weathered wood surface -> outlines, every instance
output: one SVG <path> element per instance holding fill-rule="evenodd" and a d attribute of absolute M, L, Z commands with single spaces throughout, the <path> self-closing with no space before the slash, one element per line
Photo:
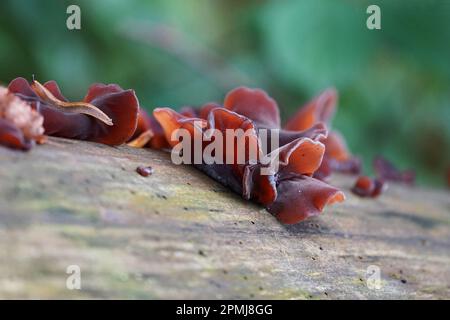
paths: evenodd
<path fill-rule="evenodd" d="M 294 226 L 283 226 L 262 208 L 244 201 L 190 166 L 173 166 L 168 155 L 161 152 L 124 147 L 114 148 L 97 144 L 53 138 L 26 154 L 0 147 L 0 298 L 284 298 L 305 299 L 358 298 L 450 298 L 450 199 L 448 191 L 414 189 L 391 185 L 388 192 L 376 200 L 360 199 L 349 193 L 352 178 L 334 177 L 334 183 L 345 189 L 348 199 L 345 203 L 328 208 L 322 216 Z M 79 265 L 81 269 L 82 290 L 66 289 L 67 265 Z M 373 264 L 381 269 L 381 290 L 368 289 L 366 269 Z M 156 170 L 152 176 L 145 178 L 134 172 L 138 165 L 150 165 Z"/>

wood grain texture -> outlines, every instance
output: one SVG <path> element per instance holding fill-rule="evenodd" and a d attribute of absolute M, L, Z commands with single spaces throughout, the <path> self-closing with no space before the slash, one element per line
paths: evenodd
<path fill-rule="evenodd" d="M 351 177 L 335 176 L 332 182 L 344 190 L 348 198 L 345 203 L 327 208 L 323 215 L 294 226 L 281 225 L 261 207 L 245 201 L 191 167 L 173 165 L 168 154 L 157 151 L 121 147 L 115 148 L 93 143 L 51 138 L 47 143 L 26 153 L 0 148 L 0 298 L 228 298 L 337 299 L 422 298 L 431 299 L 450 298 L 450 198 L 447 190 L 429 190 L 391 185 L 386 193 L 378 199 L 362 199 L 352 195 L 349 190 L 353 181 Z M 82 278 L 82 290 L 66 289 L 67 265 L 80 265 Z M 366 283 L 368 268 L 371 264 L 381 269 L 381 289 L 369 289 Z M 154 169 L 153 176 L 143 177 L 134 171 L 141 165 L 151 165 Z"/>

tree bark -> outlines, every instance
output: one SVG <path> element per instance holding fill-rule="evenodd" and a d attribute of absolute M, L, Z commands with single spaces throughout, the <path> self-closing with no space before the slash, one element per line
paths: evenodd
<path fill-rule="evenodd" d="M 282 225 L 261 207 L 240 198 L 192 167 L 172 165 L 169 154 L 153 150 L 116 147 L 51 137 L 45 145 L 37 146 L 27 153 L 0 148 L 0 298 L 136 298 L 155 299 L 216 298 L 307 299 L 450 298 L 450 199 L 448 191 L 413 188 L 391 184 L 386 192 L 377 199 L 363 199 L 355 196 L 349 191 L 355 177 L 334 176 L 331 183 L 343 189 L 348 199 L 343 203 L 326 208 L 323 215 L 293 226 Z M 71 265 L 78 265 L 81 271 L 81 290 L 70 290 L 66 287 L 67 269 Z M 155 172 L 147 178 L 135 173 L 139 165 L 152 166 Z M 372 272 L 380 270 L 380 281 L 378 289 Z"/>

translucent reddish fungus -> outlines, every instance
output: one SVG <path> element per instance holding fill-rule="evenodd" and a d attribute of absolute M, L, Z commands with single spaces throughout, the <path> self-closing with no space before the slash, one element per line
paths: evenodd
<path fill-rule="evenodd" d="M 332 93 L 331 101 L 319 102 L 326 105 L 316 118 L 309 114 L 315 110 L 305 112 L 308 121 L 301 120 L 301 116 L 296 116 L 296 121 L 291 125 L 281 129 L 277 103 L 262 90 L 240 87 L 227 94 L 223 106 L 215 103 L 209 103 L 197 109 L 185 106 L 180 113 L 168 108 L 155 108 L 153 115 L 164 133 L 167 144 L 174 148 L 180 141 L 171 139 L 175 130 L 184 129 L 191 133 L 192 140 L 196 135 L 204 138 L 209 129 L 215 129 L 224 132 L 228 129 L 240 129 L 251 133 L 245 143 L 245 163 L 240 165 L 237 161 L 222 164 L 201 162 L 193 165 L 208 175 L 247 199 L 255 201 L 263 205 L 282 222 L 291 224 L 319 214 L 327 204 L 344 201 L 345 197 L 341 191 L 313 177 L 322 164 L 326 152 L 326 138 L 328 133 L 325 124 L 334 109 Z M 271 164 L 264 163 L 258 155 L 256 163 L 251 163 L 249 156 L 251 141 L 256 143 L 259 155 L 264 154 L 259 143 L 257 134 L 262 129 L 279 129 L 279 147 L 274 150 L 267 150 L 268 155 L 278 154 L 280 160 L 278 168 L 269 174 L 262 174 L 263 169 L 272 169 Z M 330 151 L 330 158 L 337 157 L 336 161 L 342 160 L 341 150 L 336 148 Z M 231 146 L 224 143 L 222 153 L 224 157 L 232 151 Z M 203 151 L 210 143 L 207 139 L 203 139 Z M 351 159 L 347 152 L 345 160 Z M 331 149 L 334 145 L 333 139 L 330 143 Z"/>
<path fill-rule="evenodd" d="M 331 131 L 326 138 L 320 140 L 326 145 L 326 151 L 321 166 L 317 171 L 314 176 L 319 179 L 323 180 L 327 178 L 333 171 L 354 174 L 358 174 L 361 170 L 361 163 L 359 159 L 351 155 L 343 138 L 339 132 L 335 131 Z M 338 96 L 336 90 L 332 89 L 328 89 L 306 104 L 285 124 L 284 129 L 291 130 L 306 130 L 319 122 L 323 122 L 330 126 L 332 118 L 336 110 Z"/>
<path fill-rule="evenodd" d="M 25 150 L 29 150 L 35 142 L 42 142 L 44 138 L 43 118 L 37 111 L 33 110 L 29 104 L 18 98 L 6 88 L 0 86 L 0 144 L 8 147 Z"/>
<path fill-rule="evenodd" d="M 396 168 L 391 162 L 384 158 L 379 156 L 374 159 L 373 166 L 378 178 L 388 181 L 398 182 L 403 183 L 409 185 L 413 185 L 415 182 L 415 172 L 412 170 L 407 170 L 401 171 Z"/>
<path fill-rule="evenodd" d="M 386 188 L 386 184 L 383 180 L 376 178 L 371 178 L 367 176 L 360 176 L 356 181 L 352 189 L 352 192 L 357 195 L 363 197 L 376 197 L 380 195 Z"/>
<path fill-rule="evenodd" d="M 161 126 L 154 117 L 149 116 L 145 110 L 141 108 L 138 117 L 138 123 L 137 128 L 130 142 L 131 143 L 140 136 L 146 132 L 151 133 L 152 137 L 144 146 L 150 147 L 156 149 L 165 149 L 170 147 L 165 137 L 165 134 Z"/>
<path fill-rule="evenodd" d="M 40 113 L 44 119 L 45 134 L 49 135 L 82 140 L 88 140 L 111 145 L 118 145 L 128 141 L 136 130 L 139 107 L 139 102 L 133 90 L 124 90 L 116 84 L 92 84 L 82 102 L 69 102 L 62 94 L 56 82 L 50 81 L 42 85 L 38 82 L 33 80 L 31 84 L 24 78 L 16 78 L 9 85 L 9 90 L 25 101 L 31 104 L 32 108 Z"/>
<path fill-rule="evenodd" d="M 142 176 L 145 177 L 149 176 L 153 174 L 153 168 L 150 166 L 139 166 L 136 168 L 136 172 Z"/>

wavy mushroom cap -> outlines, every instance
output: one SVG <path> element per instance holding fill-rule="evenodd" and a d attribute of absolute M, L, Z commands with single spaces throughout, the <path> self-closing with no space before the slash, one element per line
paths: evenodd
<path fill-rule="evenodd" d="M 216 104 L 208 104 L 208 115 L 199 116 L 203 110 L 207 110 L 205 106 L 198 110 L 185 108 L 182 114 L 168 108 L 159 108 L 154 111 L 154 116 L 163 130 L 167 141 L 172 147 L 178 144 L 179 140 L 171 140 L 175 131 L 181 128 L 186 129 L 191 133 L 190 138 L 194 139 L 195 133 L 202 135 L 202 151 L 209 147 L 210 141 L 207 133 L 209 129 L 216 129 L 223 133 L 230 129 L 248 132 L 246 139 L 238 145 L 245 148 L 237 150 L 237 144 L 222 143 L 223 161 L 233 151 L 233 162 L 220 164 L 214 163 L 210 164 L 202 163 L 195 166 L 216 180 L 240 194 L 246 199 L 251 199 L 262 204 L 283 223 L 296 223 L 321 212 L 327 204 L 343 201 L 345 197 L 341 191 L 311 176 L 320 168 L 326 149 L 324 144 L 319 141 L 327 136 L 327 131 L 324 123 L 317 123 L 303 131 L 280 131 L 284 143 L 275 150 L 271 150 L 267 157 L 280 159 L 277 166 L 272 162 L 267 163 L 261 162 L 262 151 L 258 138 L 258 128 L 279 128 L 278 107 L 268 95 L 257 89 L 237 88 L 227 95 L 223 108 Z M 251 140 L 256 144 L 258 157 L 256 163 L 250 163 L 250 152 Z M 237 162 L 237 151 L 243 153 L 245 163 Z M 195 144 L 191 141 L 190 145 Z"/>
<path fill-rule="evenodd" d="M 118 145 L 128 141 L 136 130 L 139 107 L 139 102 L 133 90 L 123 90 L 120 86 L 113 84 L 107 85 L 98 83 L 91 85 L 83 101 L 91 104 L 99 109 L 107 115 L 112 121 L 114 125 L 110 126 L 99 120 L 89 115 L 78 113 L 68 112 L 55 108 L 46 101 L 42 101 L 37 93 L 36 93 L 25 78 L 18 78 L 9 83 L 9 90 L 17 95 L 21 98 L 32 103 L 33 107 L 43 115 L 44 119 L 45 134 L 67 138 L 92 141 L 112 145 Z M 49 81 L 43 85 L 54 97 L 63 102 L 68 101 L 61 92 L 55 81 Z"/>

